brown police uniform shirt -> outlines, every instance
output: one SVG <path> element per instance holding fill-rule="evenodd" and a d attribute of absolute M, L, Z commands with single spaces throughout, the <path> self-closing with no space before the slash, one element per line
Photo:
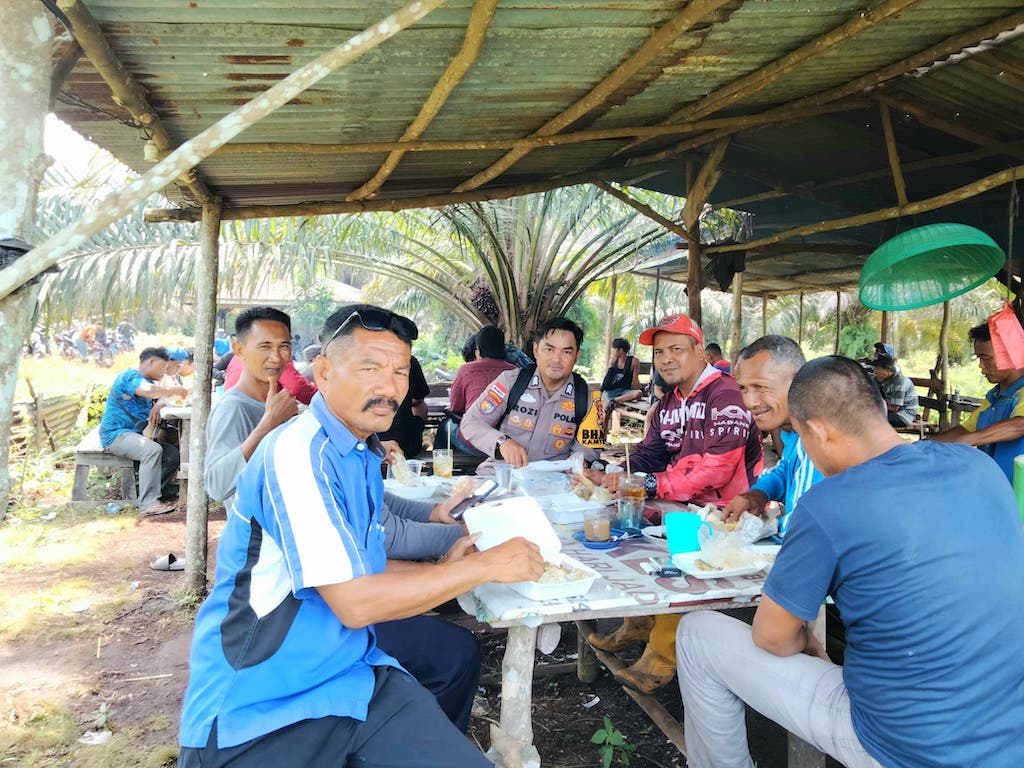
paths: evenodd
<path fill-rule="evenodd" d="M 460 425 L 461 436 L 489 457 L 480 467 L 485 468 L 497 462 L 494 458 L 498 437 L 504 434 L 526 449 L 530 461 L 565 459 L 576 453 L 582 453 L 585 460 L 592 461 L 599 457 L 598 450 L 586 448 L 575 441 L 575 385 L 573 376 L 549 397 L 541 383 L 539 374 L 535 374 L 517 403 L 510 411 L 502 423 L 497 424 L 505 409 L 505 403 L 521 369 L 515 369 L 501 374 L 484 390 L 467 410 Z"/>

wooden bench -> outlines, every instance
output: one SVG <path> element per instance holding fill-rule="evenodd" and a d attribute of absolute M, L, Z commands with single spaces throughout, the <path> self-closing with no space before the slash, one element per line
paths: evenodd
<path fill-rule="evenodd" d="M 76 448 L 75 463 L 75 472 L 72 491 L 72 501 L 88 501 L 88 483 L 90 468 L 95 467 L 111 468 L 120 472 L 121 482 L 121 501 L 133 503 L 137 502 L 137 491 L 135 477 L 135 462 L 108 452 L 102 448 L 99 433 L 98 425 L 84 437 Z"/>
<path fill-rule="evenodd" d="M 918 394 L 919 413 L 916 419 L 909 424 L 901 427 L 896 427 L 896 431 L 903 434 L 916 434 L 922 439 L 928 435 L 936 434 L 944 429 L 947 419 L 947 399 L 943 392 L 943 380 L 933 375 L 932 377 L 908 377 L 916 388 L 925 390 L 925 394 Z M 931 422 L 931 414 L 934 410 L 938 415 L 939 423 Z"/>

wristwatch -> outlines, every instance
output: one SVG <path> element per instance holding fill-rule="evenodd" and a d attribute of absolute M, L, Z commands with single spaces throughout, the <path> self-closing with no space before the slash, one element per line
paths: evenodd
<path fill-rule="evenodd" d="M 511 438 L 506 434 L 500 434 L 496 440 L 494 452 L 494 459 L 501 459 L 502 457 L 500 450 L 501 446 L 508 440 Z"/>
<path fill-rule="evenodd" d="M 646 496 L 648 498 L 656 498 L 658 485 L 656 474 L 652 472 L 646 475 L 644 479 L 644 484 Z"/>

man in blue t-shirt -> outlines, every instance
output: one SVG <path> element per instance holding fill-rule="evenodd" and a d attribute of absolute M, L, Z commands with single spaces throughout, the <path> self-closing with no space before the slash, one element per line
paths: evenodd
<path fill-rule="evenodd" d="M 112 454 L 139 461 L 139 480 L 138 507 L 142 515 L 155 515 L 172 511 L 175 507 L 174 477 L 179 465 L 179 453 L 176 446 L 146 437 L 141 433 L 149 423 L 156 423 L 159 418 L 159 407 L 154 408 L 154 401 L 166 397 L 186 397 L 188 389 L 181 386 L 161 387 L 156 384 L 163 377 L 170 355 L 164 347 L 149 347 L 141 351 L 139 369 L 127 369 L 117 376 L 107 397 L 105 410 L 100 425 L 100 438 L 103 448 Z M 159 501 L 162 493 L 165 501 Z"/>
<path fill-rule="evenodd" d="M 798 434 L 793 430 L 788 407 L 788 391 L 793 378 L 806 360 L 797 342 L 781 335 L 768 335 L 754 341 L 740 352 L 735 369 L 735 378 L 743 396 L 744 405 L 750 412 L 758 428 L 763 432 L 781 431 L 782 454 L 777 464 L 760 475 L 748 491 L 737 495 L 723 510 L 723 518 L 726 523 L 736 522 L 744 512 L 763 516 L 768 502 L 772 500 L 784 502 L 784 512 L 778 519 L 778 538 L 784 536 L 793 510 L 800 496 L 823 477 L 805 453 Z"/>
<path fill-rule="evenodd" d="M 181 716 L 179 768 L 265 768 L 271 766 L 413 765 L 428 768 L 486 766 L 490 764 L 443 713 L 435 699 L 378 646 L 373 624 L 417 615 L 488 581 L 512 582 L 539 579 L 545 565 L 536 544 L 515 539 L 481 552 L 471 552 L 474 538 L 464 537 L 437 564 L 386 562 L 382 521 L 383 484 L 379 468 L 383 450 L 375 434 L 387 428 L 406 394 L 415 326 L 406 318 L 367 304 L 341 308 L 325 322 L 322 353 L 313 363 L 318 392 L 307 410 L 261 439 L 237 481 L 237 494 L 218 547 L 215 586 L 197 615 L 191 655 L 191 674 Z"/>
<path fill-rule="evenodd" d="M 970 329 L 969 336 L 974 344 L 975 354 L 983 374 L 994 387 L 986 393 L 985 400 L 980 407 L 970 414 L 964 423 L 930 438 L 942 442 L 958 442 L 977 447 L 994 458 L 1012 484 L 1014 457 L 1024 453 L 1024 369 L 1011 369 L 1001 370 L 997 368 L 989 327 L 986 322 Z"/>
<path fill-rule="evenodd" d="M 1024 635 L 1024 609 L 1019 592 L 1024 563 L 1024 537 L 1013 495 L 992 459 L 965 447 L 931 442 L 906 443 L 891 429 L 878 389 L 856 361 L 834 356 L 808 362 L 793 380 L 788 396 L 791 418 L 809 456 L 826 477 L 801 496 L 751 627 L 713 612 L 690 613 L 681 623 L 677 639 L 688 758 L 692 766 L 751 766 L 744 725 L 744 702 L 847 766 L 1015 768 L 1023 765 L 1024 663 L 1019 644 Z M 848 630 L 845 666 L 833 665 L 807 627 L 828 594 L 835 600 Z"/>

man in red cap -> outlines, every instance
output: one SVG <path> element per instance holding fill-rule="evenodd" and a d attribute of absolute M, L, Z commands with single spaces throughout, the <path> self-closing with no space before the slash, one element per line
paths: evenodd
<path fill-rule="evenodd" d="M 687 316 L 674 313 L 640 335 L 639 343 L 654 347 L 653 364 L 670 389 L 655 407 L 648 432 L 631 457 L 631 470 L 645 472 L 647 497 L 724 507 L 738 494 L 746 491 L 762 470 L 761 435 L 745 405 L 735 379 L 709 364 L 705 358 L 702 329 Z M 647 693 L 671 681 L 675 673 L 675 636 L 679 615 L 627 619 L 619 629 L 607 636 L 592 634 L 588 640 L 601 650 L 616 651 L 633 642 L 647 641 L 645 652 L 637 663 L 615 676 L 618 681 Z M 612 483 L 616 477 L 597 474 L 590 479 Z"/>

